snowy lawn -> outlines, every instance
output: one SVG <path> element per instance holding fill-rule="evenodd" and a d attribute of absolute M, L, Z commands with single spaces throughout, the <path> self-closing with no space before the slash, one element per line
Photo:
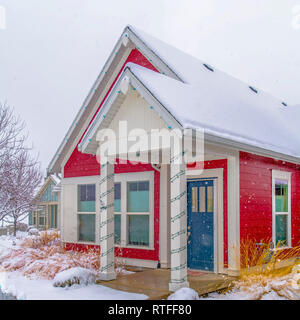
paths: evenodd
<path fill-rule="evenodd" d="M 34 279 L 29 279 L 20 274 L 20 273 L 16 271 L 14 272 L 0 272 L 0 283 L 3 293 L 14 295 L 17 299 L 28 300 L 142 300 L 147 299 L 146 295 L 130 293 L 116 290 L 103 286 L 94 284 L 86 286 L 74 285 L 70 287 L 63 288 L 57 287 L 53 287 L 53 281 L 44 279 L 32 280 Z"/>
<path fill-rule="evenodd" d="M 103 286 L 91 283 L 92 275 L 96 275 L 99 260 L 96 252 L 86 253 L 76 253 L 64 252 L 59 245 L 52 238 L 51 243 L 47 243 L 49 237 L 28 236 L 28 233 L 18 233 L 17 237 L 9 236 L 0 236 L 0 288 L 3 293 L 13 295 L 18 299 L 39 300 L 126 300 L 141 300 L 149 298 L 145 295 L 125 292 L 116 290 Z M 54 282 L 75 274 L 79 276 L 80 284 L 73 284 L 72 286 L 63 288 L 53 286 Z M 116 271 L 123 274 L 132 273 L 121 268 Z M 89 280 L 82 279 L 88 277 Z"/>

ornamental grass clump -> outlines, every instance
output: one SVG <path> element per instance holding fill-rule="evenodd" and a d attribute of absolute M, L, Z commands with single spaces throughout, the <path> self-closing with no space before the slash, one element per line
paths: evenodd
<path fill-rule="evenodd" d="M 273 248 L 270 240 L 258 242 L 253 239 L 246 238 L 241 241 L 240 246 L 239 255 L 236 254 L 237 258 L 240 263 L 240 272 L 239 279 L 233 282 L 229 291 L 235 292 L 240 291 L 249 299 L 259 300 L 264 299 L 269 296 L 292 300 L 296 300 L 300 299 L 300 283 L 297 275 L 300 270 L 300 246 L 296 246 L 292 248 L 284 248 L 279 242 L 275 248 Z"/>
<path fill-rule="evenodd" d="M 53 279 L 57 273 L 71 268 L 78 267 L 85 268 L 97 272 L 100 266 L 100 261 L 99 250 L 91 249 L 84 251 L 86 252 L 74 251 L 66 251 L 61 243 L 60 236 L 58 231 L 51 230 L 49 231 L 42 231 L 39 236 L 30 236 L 26 237 L 19 247 L 11 249 L 6 255 L 1 256 L 1 260 L 0 263 L 5 270 L 10 271 L 18 271 L 30 278 L 36 278 Z"/>

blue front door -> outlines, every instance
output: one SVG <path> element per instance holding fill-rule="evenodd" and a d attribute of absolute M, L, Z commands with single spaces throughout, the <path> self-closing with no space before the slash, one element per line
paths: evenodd
<path fill-rule="evenodd" d="M 210 271 L 214 270 L 214 180 L 199 180 L 197 181 L 189 181 L 187 184 L 187 190 L 188 226 L 188 267 L 192 269 L 197 269 Z"/>

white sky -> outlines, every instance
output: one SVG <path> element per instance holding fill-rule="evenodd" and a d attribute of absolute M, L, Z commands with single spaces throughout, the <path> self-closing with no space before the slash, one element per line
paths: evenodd
<path fill-rule="evenodd" d="M 291 104 L 300 104 L 300 0 L 154 0 L 150 1 L 132 0 L 125 1 L 119 0 L 104 1 L 100 0 L 0 0 L 0 7 L 5 8 L 6 28 L 2 30 L 0 20 L 0 102 L 6 102 L 15 108 L 16 113 L 26 121 L 30 139 L 39 155 L 44 170 L 67 131 L 83 101 L 126 24 L 131 24 L 158 38 L 175 46 L 226 72 Z"/>

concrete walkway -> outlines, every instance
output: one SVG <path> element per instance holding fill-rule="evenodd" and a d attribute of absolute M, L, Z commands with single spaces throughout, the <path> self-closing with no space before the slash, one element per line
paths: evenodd
<path fill-rule="evenodd" d="M 119 275 L 116 280 L 108 281 L 97 281 L 97 283 L 118 290 L 136 293 L 141 293 L 147 295 L 150 300 L 157 300 L 166 299 L 171 293 L 169 290 L 170 270 L 166 269 L 144 269 L 133 274 L 125 275 Z M 216 291 L 226 289 L 234 279 L 233 277 L 229 277 L 225 275 L 211 273 L 207 273 L 195 271 L 189 271 L 188 275 L 188 279 L 191 288 L 198 292 L 199 296 Z"/>

